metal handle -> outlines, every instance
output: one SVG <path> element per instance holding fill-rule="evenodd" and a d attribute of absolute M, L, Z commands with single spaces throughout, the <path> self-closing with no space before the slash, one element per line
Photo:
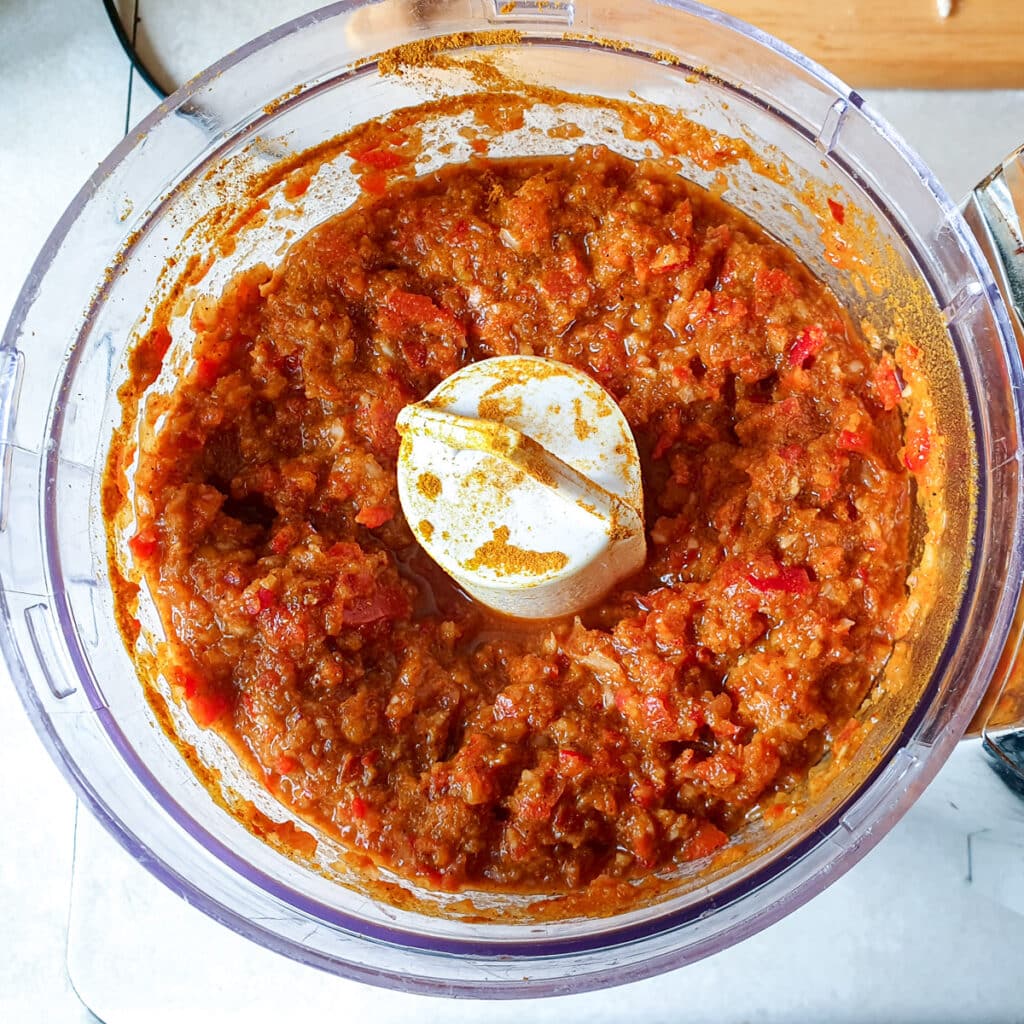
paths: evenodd
<path fill-rule="evenodd" d="M 1024 147 L 1020 147 L 975 187 L 963 205 L 964 215 L 983 250 L 992 269 L 1010 315 L 1020 348 L 1024 354 Z M 1024 650 L 1020 641 L 1024 630 L 1024 598 L 1020 598 L 1012 631 L 991 687 L 971 726 L 971 732 L 980 732 L 997 769 L 1011 785 L 1024 794 Z"/>

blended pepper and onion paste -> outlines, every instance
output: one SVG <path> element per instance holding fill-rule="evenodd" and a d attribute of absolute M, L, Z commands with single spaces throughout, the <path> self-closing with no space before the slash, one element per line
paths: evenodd
<path fill-rule="evenodd" d="M 554 892 L 670 868 L 715 852 L 770 796 L 798 785 L 850 722 L 891 653 L 906 595 L 912 476 L 929 459 L 928 429 L 902 431 L 900 379 L 892 359 L 867 348 L 826 288 L 788 250 L 730 207 L 658 162 L 635 163 L 601 148 L 583 148 L 568 157 L 473 161 L 372 193 L 296 242 L 278 268 L 252 267 L 194 309 L 195 357 L 139 446 L 132 550 L 169 634 L 167 677 L 197 722 L 224 735 L 281 801 L 386 868 L 436 887 Z M 644 569 L 576 618 L 536 623 L 500 619 L 471 600 L 417 547 L 396 494 L 397 413 L 469 361 L 512 352 L 568 362 L 593 376 L 621 406 L 638 443 L 643 470 L 649 555 Z"/>

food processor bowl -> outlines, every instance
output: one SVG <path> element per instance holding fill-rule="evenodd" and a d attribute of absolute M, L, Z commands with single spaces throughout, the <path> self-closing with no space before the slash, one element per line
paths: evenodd
<path fill-rule="evenodd" d="M 631 981 L 697 960 L 750 935 L 806 901 L 863 856 L 921 793 L 959 739 L 993 677 L 1010 630 L 1022 576 L 1020 402 L 1024 376 L 1007 308 L 971 230 L 929 171 L 854 91 L 779 42 L 714 10 L 680 0 L 541 2 L 383 0 L 377 3 L 339 3 L 296 19 L 231 54 L 166 100 L 113 151 L 64 214 L 33 267 L 0 345 L 0 648 L 43 742 L 83 801 L 135 858 L 185 899 L 240 933 L 307 964 L 380 985 L 438 994 L 507 997 L 553 995 Z M 597 141 L 632 157 L 651 152 L 653 143 L 624 131 L 617 101 L 661 103 L 742 146 L 725 175 L 680 151 L 681 173 L 714 188 L 791 247 L 879 339 L 909 332 L 920 346 L 947 447 L 936 597 L 900 654 L 909 682 L 879 694 L 867 738 L 839 776 L 826 784 L 803 814 L 774 829 L 753 822 L 742 859 L 682 872 L 664 892 L 608 917 L 536 913 L 526 901 L 481 894 L 469 915 L 454 896 L 421 892 L 405 902 L 373 898 L 324 836 L 315 860 L 290 855 L 242 824 L 231 801 L 256 807 L 267 838 L 289 812 L 247 784 L 222 742 L 166 708 L 196 752 L 188 762 L 160 726 L 117 629 L 100 490 L 130 352 L 159 300 L 218 290 L 233 270 L 279 253 L 289 237 L 353 202 L 359 189 L 342 154 L 318 158 L 305 202 L 289 217 L 276 217 L 284 176 L 267 175 L 267 217 L 241 231 L 192 290 L 174 292 L 178 269 L 213 244 L 203 232 L 227 208 L 244 209 L 261 174 L 362 123 L 426 101 L 436 102 L 435 146 L 418 170 L 469 157 L 464 121 L 441 101 L 480 89 L 481 71 L 464 61 L 482 60 L 493 81 L 536 83 L 608 103 L 580 103 L 554 94 L 521 125 L 491 140 L 491 156 L 564 151 Z M 822 211 L 826 196 L 842 204 L 868 255 L 858 267 L 835 257 L 840 239 Z M 195 776 L 195 764 L 221 776 L 219 798 Z M 571 120 L 580 134 L 547 130 Z"/>

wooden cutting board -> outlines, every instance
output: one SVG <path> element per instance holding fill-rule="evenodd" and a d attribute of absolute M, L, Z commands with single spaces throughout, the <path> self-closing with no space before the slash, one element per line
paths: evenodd
<path fill-rule="evenodd" d="M 1024 0 L 952 0 L 952 11 L 946 19 L 938 14 L 937 0 L 705 0 L 715 6 L 768 31 L 821 63 L 855 87 L 984 88 L 1024 88 Z"/>

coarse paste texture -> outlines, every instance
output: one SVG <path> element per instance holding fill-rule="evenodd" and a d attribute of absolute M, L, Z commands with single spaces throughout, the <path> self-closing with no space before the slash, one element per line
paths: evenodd
<path fill-rule="evenodd" d="M 196 721 L 225 735 L 276 796 L 302 816 L 401 876 L 437 887 L 557 893 L 608 879 L 644 876 L 715 852 L 772 795 L 795 787 L 846 730 L 904 630 L 913 476 L 927 473 L 934 439 L 925 418 L 902 427 L 900 378 L 892 358 L 869 349 L 827 290 L 790 253 L 735 210 L 680 177 L 672 163 L 641 163 L 589 146 L 568 157 L 473 161 L 414 180 L 373 180 L 362 200 L 296 242 L 278 268 L 255 266 L 194 307 L 194 360 L 139 437 L 132 550 L 168 632 L 164 671 Z M 536 624 L 497 619 L 462 594 L 416 545 L 396 499 L 397 413 L 469 361 L 513 352 L 559 359 L 592 375 L 620 405 L 636 437 L 643 469 L 648 558 L 643 570 L 577 618 Z M 361 160 L 376 173 L 396 167 L 384 136 Z"/>

